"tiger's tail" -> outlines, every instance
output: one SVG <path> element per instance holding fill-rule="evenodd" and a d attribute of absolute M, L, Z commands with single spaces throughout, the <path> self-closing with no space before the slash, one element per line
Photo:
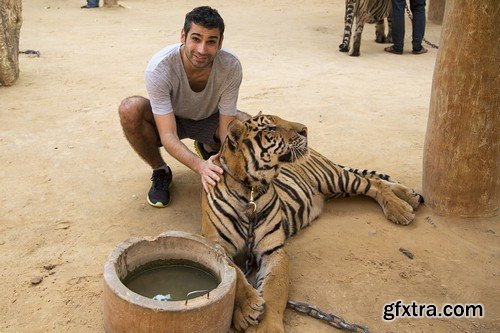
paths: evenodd
<path fill-rule="evenodd" d="M 367 178 L 375 177 L 393 183 L 399 183 L 399 182 L 388 175 L 383 173 L 380 173 L 374 170 L 364 169 L 356 169 L 340 165 L 338 166 L 345 170 Z"/>
<path fill-rule="evenodd" d="M 345 13 L 345 26 L 343 38 L 342 42 L 339 46 L 339 52 L 349 52 L 350 37 L 351 38 L 353 22 L 354 22 L 355 12 L 357 5 L 357 0 L 346 0 Z"/>

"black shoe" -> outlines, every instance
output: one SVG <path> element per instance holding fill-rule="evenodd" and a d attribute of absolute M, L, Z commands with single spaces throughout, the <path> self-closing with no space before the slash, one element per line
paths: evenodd
<path fill-rule="evenodd" d="M 208 158 L 218 153 L 217 151 L 213 152 L 210 152 L 205 149 L 203 143 L 202 143 L 198 141 L 194 141 L 194 147 L 196 152 L 199 157 L 205 159 L 203 160 L 208 160 Z"/>
<path fill-rule="evenodd" d="M 83 9 L 96 8 L 100 7 L 98 6 L 94 6 L 84 5 L 80 7 Z"/>
<path fill-rule="evenodd" d="M 168 171 L 164 169 L 153 170 L 153 173 L 151 179 L 153 183 L 148 193 L 147 201 L 151 206 L 162 208 L 166 206 L 170 203 L 170 195 L 169 188 L 172 181 L 172 172 L 168 166 Z"/>

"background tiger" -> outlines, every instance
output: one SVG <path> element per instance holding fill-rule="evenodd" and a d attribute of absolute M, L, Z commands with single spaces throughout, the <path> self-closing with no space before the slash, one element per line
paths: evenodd
<path fill-rule="evenodd" d="M 345 11 L 345 28 L 342 42 L 339 46 L 339 50 L 342 52 L 348 52 L 351 37 L 354 18 L 356 19 L 356 25 L 353 46 L 350 56 L 360 56 L 360 47 L 362 34 L 365 23 L 376 23 L 376 37 L 375 41 L 378 43 L 388 43 L 392 42 L 392 25 L 391 21 L 392 5 L 391 0 L 346 0 Z M 388 32 L 386 37 L 385 33 L 385 28 L 384 19 L 387 18 L 388 24 Z"/>
<path fill-rule="evenodd" d="M 288 260 L 283 248 L 285 240 L 305 227 L 321 214 L 324 198 L 341 197 L 362 194 L 373 198 L 379 203 L 386 217 L 395 223 L 405 225 L 411 223 L 414 218 L 413 211 L 424 199 L 414 191 L 392 180 L 389 176 L 368 170 L 350 169 L 333 163 L 315 151 L 307 148 L 307 128 L 302 124 L 286 121 L 278 117 L 260 114 L 244 122 L 232 121 L 226 140 L 221 148 L 219 162 L 224 171 L 221 181 L 202 196 L 202 235 L 222 246 L 238 273 L 233 324 L 237 329 L 252 332 L 283 332 L 283 316 L 288 296 Z"/>

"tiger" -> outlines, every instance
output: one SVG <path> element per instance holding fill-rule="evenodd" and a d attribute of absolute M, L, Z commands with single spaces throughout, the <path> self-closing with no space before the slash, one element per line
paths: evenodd
<path fill-rule="evenodd" d="M 202 193 L 201 234 L 214 243 L 216 247 L 226 255 L 232 267 L 236 268 L 237 278 L 232 324 L 237 331 L 274 333 L 284 332 L 283 317 L 289 291 L 289 261 L 284 249 L 285 241 L 306 227 L 320 215 L 325 199 L 364 195 L 377 200 L 387 218 L 396 224 L 409 225 L 415 218 L 414 210 L 423 202 L 423 197 L 413 190 L 395 181 L 388 175 L 371 170 L 355 169 L 336 164 L 309 147 L 307 143 L 307 127 L 302 124 L 285 120 L 277 116 L 260 113 L 245 121 L 233 120 L 228 127 L 227 135 L 214 162 L 223 169 L 220 181 Z"/>
<path fill-rule="evenodd" d="M 360 56 L 360 47 L 362 34 L 365 23 L 376 23 L 376 37 L 375 41 L 378 43 L 392 43 L 392 22 L 391 18 L 392 8 L 392 0 L 346 0 L 345 9 L 345 28 L 342 42 L 339 46 L 339 51 L 348 53 L 354 18 L 356 18 L 356 25 L 353 46 L 350 56 Z M 384 19 L 387 18 L 388 26 L 388 32 L 385 36 L 385 28 Z"/>

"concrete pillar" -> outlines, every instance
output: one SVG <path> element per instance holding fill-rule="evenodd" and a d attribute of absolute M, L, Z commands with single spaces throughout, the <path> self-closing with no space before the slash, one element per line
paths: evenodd
<path fill-rule="evenodd" d="M 442 24 L 444 15 L 446 0 L 429 0 L 428 7 L 428 11 L 427 16 L 428 20 L 436 24 Z"/>

